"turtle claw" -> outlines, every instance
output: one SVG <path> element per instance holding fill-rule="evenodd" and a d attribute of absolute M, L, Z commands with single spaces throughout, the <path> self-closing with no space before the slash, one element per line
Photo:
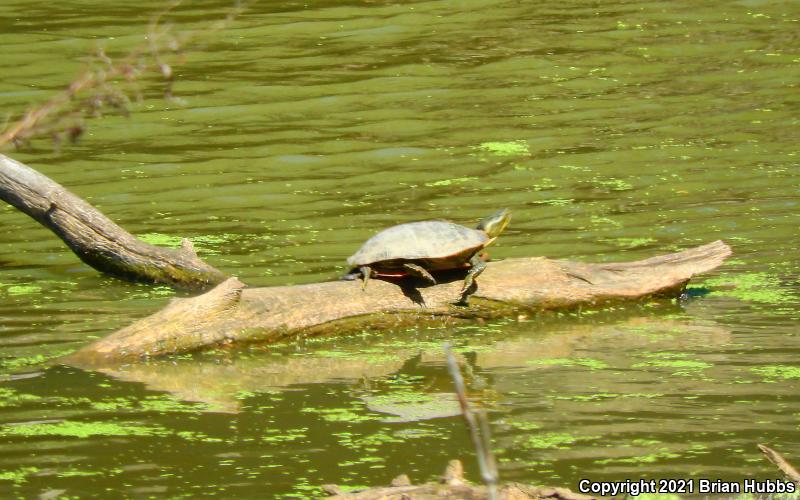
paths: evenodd
<path fill-rule="evenodd" d="M 405 270 L 410 274 L 426 281 L 432 285 L 436 285 L 437 283 L 435 279 L 428 270 L 421 266 L 413 263 L 405 263 L 404 266 Z"/>
<path fill-rule="evenodd" d="M 369 280 L 373 274 L 373 270 L 368 266 L 363 266 L 359 268 L 363 280 L 362 287 L 362 291 L 365 291 L 367 284 Z"/>
<path fill-rule="evenodd" d="M 475 280 L 484 270 L 486 268 L 486 264 L 479 254 L 475 254 L 469 261 L 471 266 L 464 280 L 464 283 L 460 293 L 461 293 L 459 304 L 467 305 L 467 299 L 477 288 Z"/>
<path fill-rule="evenodd" d="M 469 287 L 463 287 L 460 293 L 459 300 L 455 303 L 458 305 L 468 306 L 468 299 L 470 295 L 474 292 L 475 287 L 473 282 Z"/>

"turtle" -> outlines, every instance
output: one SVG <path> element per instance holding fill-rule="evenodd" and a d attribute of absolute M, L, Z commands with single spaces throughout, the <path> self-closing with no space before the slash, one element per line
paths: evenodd
<path fill-rule="evenodd" d="M 475 229 L 445 221 L 424 221 L 400 224 L 386 229 L 367 240 L 357 252 L 346 260 L 351 269 L 344 279 L 356 279 L 359 275 L 363 280 L 362 289 L 366 288 L 368 280 L 373 276 L 415 276 L 435 285 L 436 281 L 430 272 L 469 267 L 461 292 L 463 302 L 476 277 L 485 269 L 486 265 L 479 252 L 494 241 L 509 223 L 511 216 L 509 209 L 502 209 L 480 221 Z"/>

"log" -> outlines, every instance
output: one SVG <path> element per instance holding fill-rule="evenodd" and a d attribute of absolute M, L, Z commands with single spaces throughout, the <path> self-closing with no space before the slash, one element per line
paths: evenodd
<path fill-rule="evenodd" d="M 590 264 L 537 257 L 509 259 L 488 264 L 468 305 L 457 305 L 464 272 L 460 271 L 439 275 L 440 284 L 429 286 L 410 280 L 373 279 L 364 291 L 359 281 L 340 281 L 291 286 L 247 288 L 237 278 L 230 278 L 205 294 L 193 298 L 175 299 L 160 311 L 93 343 L 70 357 L 80 364 L 104 364 L 143 357 L 181 353 L 224 344 L 253 342 L 270 343 L 294 337 L 338 334 L 370 328 L 387 328 L 417 324 L 446 324 L 463 319 L 486 319 L 550 309 L 573 309 L 598 306 L 615 301 L 679 296 L 692 276 L 717 268 L 731 252 L 731 248 L 720 240 L 696 248 L 634 262 Z"/>
<path fill-rule="evenodd" d="M 795 485 L 800 486 L 800 472 L 779 453 L 771 448 L 763 444 L 757 444 L 759 448 L 769 461 L 776 465 L 785 475 L 790 480 L 795 483 Z"/>
<path fill-rule="evenodd" d="M 434 500 L 442 498 L 452 498 L 478 500 L 487 500 L 491 498 L 485 486 L 470 484 L 464 477 L 462 463 L 451 459 L 439 483 L 431 482 L 419 485 L 413 485 L 409 477 L 403 474 L 393 480 L 390 486 L 369 488 L 357 491 L 346 492 L 336 485 L 324 485 L 323 490 L 328 494 L 327 499 L 332 500 Z M 573 492 L 567 488 L 553 487 L 538 487 L 517 483 L 506 483 L 500 488 L 496 498 L 500 500 L 596 500 L 596 497 Z"/>
<path fill-rule="evenodd" d="M 371 346 L 386 350 L 385 355 L 376 356 L 371 348 L 362 353 L 357 344 L 349 341 L 345 347 L 337 344 L 335 355 L 323 345 L 321 349 L 312 349 L 301 356 L 232 355 L 213 353 L 207 356 L 186 356 L 155 358 L 136 363 L 86 364 L 77 361 L 68 364 L 83 370 L 101 373 L 118 380 L 139 384 L 151 391 L 170 394 L 174 399 L 202 403 L 205 411 L 237 413 L 242 410 L 240 394 L 269 392 L 301 385 L 348 381 L 376 380 L 396 375 L 413 365 L 444 365 L 446 361 L 443 349 L 438 342 L 418 344 L 419 336 L 409 339 L 377 336 Z M 697 319 L 677 320 L 670 316 L 646 314 L 633 307 L 623 311 L 613 311 L 614 322 L 572 321 L 549 325 L 547 335 L 529 335 L 524 327 L 485 332 L 468 343 L 476 354 L 469 361 L 463 360 L 460 365 L 471 365 L 473 370 L 509 373 L 524 370 L 534 377 L 539 370 L 548 371 L 552 366 L 535 361 L 581 356 L 576 352 L 604 349 L 611 344 L 625 344 L 626 349 L 670 350 L 675 340 L 671 332 L 681 332 L 681 339 L 713 349 L 731 343 L 731 331 L 699 312 Z M 396 406 L 381 400 L 377 406 L 370 401 L 370 393 L 358 396 L 371 411 L 385 415 L 386 421 L 396 422 L 403 408 L 409 409 L 412 420 L 422 420 L 461 412 L 458 401 L 437 396 L 437 406 L 430 412 L 411 401 L 401 401 Z M 495 391 L 517 391 L 520 377 L 492 377 L 491 385 Z M 693 380 L 682 385 L 684 392 L 701 391 L 700 381 Z M 731 395 L 746 397 L 749 389 L 740 385 L 729 389 Z M 631 335 L 631 330 L 652 332 L 657 340 L 650 336 Z M 659 311 L 681 309 L 677 304 L 663 304 Z M 593 375 L 574 379 L 590 384 Z M 610 392 L 626 390 L 612 385 L 605 388 Z M 477 404 L 492 405 L 473 394 Z M 422 333 L 422 338 L 438 337 L 434 334 Z M 788 388 L 777 395 L 787 395 L 792 392 Z"/>
<path fill-rule="evenodd" d="M 150 245 L 134 237 L 86 202 L 46 176 L 19 162 L 0 154 L 0 198 L 23 212 L 55 233 L 84 262 L 99 271 L 129 280 L 168 284 L 175 287 L 196 290 L 204 290 L 223 281 L 227 275 L 200 260 L 189 240 L 184 239 L 181 248 L 177 250 Z"/>

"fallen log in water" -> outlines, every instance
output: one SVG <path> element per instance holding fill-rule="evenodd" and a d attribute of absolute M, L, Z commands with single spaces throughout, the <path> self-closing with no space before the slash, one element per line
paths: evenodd
<path fill-rule="evenodd" d="M 332 335 L 371 327 L 386 328 L 417 323 L 447 323 L 462 318 L 492 318 L 538 310 L 589 307 L 620 300 L 639 300 L 657 296 L 678 296 L 693 275 L 717 268 L 732 251 L 724 242 L 717 241 L 696 248 L 634 262 L 590 264 L 541 258 L 510 259 L 489 263 L 468 306 L 456 305 L 463 277 L 463 271 L 441 276 L 441 284 L 416 288 L 411 281 L 372 280 L 365 291 L 357 281 L 341 281 L 292 286 L 246 288 L 237 278 L 231 278 L 204 294 L 193 298 L 175 299 L 162 310 L 91 344 L 72 356 L 72 360 L 84 364 L 102 364 L 120 360 L 185 352 L 232 342 L 274 342 L 298 336 Z"/>

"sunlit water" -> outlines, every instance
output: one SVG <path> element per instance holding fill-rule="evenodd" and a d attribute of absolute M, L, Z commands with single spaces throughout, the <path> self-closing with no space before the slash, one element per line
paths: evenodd
<path fill-rule="evenodd" d="M 46 138 L 13 155 L 88 199 L 125 228 L 154 242 L 170 244 L 188 236 L 207 261 L 251 285 L 264 286 L 335 280 L 359 243 L 388 224 L 443 217 L 470 225 L 501 207 L 511 207 L 515 219 L 491 252 L 495 258 L 539 255 L 588 261 L 634 260 L 724 238 L 736 253 L 721 269 L 693 282 L 700 297 L 569 314 L 549 314 L 448 330 L 412 330 L 217 353 L 89 373 L 50 361 L 161 308 L 174 293 L 168 288 L 129 284 L 100 275 L 80 262 L 57 238 L 11 207 L 0 208 L 0 348 L 4 378 L 0 390 L 0 492 L 1 496 L 76 495 L 269 497 L 318 495 L 320 484 L 378 485 L 405 471 L 416 481 L 434 479 L 450 458 L 463 458 L 471 478 L 478 480 L 472 445 L 454 406 L 440 345 L 447 340 L 457 347 L 474 401 L 489 409 L 502 479 L 577 488 L 578 479 L 779 477 L 755 446 L 766 442 L 800 463 L 798 291 L 800 7 L 794 2 L 475 2 L 272 2 L 251 7 L 228 28 L 210 36 L 176 68 L 175 92 L 185 103 L 165 103 L 154 90 L 129 116 L 92 120 L 80 143 L 55 149 Z M 139 43 L 160 1 L 123 7 L 69 0 L 61 2 L 5 2 L 2 11 L 0 100 L 6 113 L 16 113 L 62 89 L 98 43 L 117 55 Z M 179 28 L 201 29 L 230 9 L 224 2 L 201 2 L 178 10 L 172 19 Z"/>

